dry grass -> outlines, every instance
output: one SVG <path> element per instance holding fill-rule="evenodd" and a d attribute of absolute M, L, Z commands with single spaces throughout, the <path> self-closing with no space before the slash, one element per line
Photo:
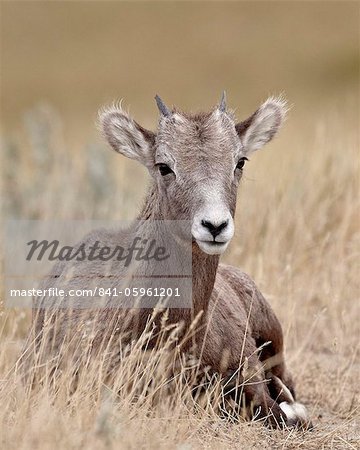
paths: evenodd
<path fill-rule="evenodd" d="M 176 379 L 170 396 L 164 374 L 168 356 L 164 349 L 149 356 L 144 371 L 143 355 L 138 346 L 121 361 L 114 383 L 108 385 L 101 379 L 102 361 L 96 361 L 80 376 L 76 393 L 71 393 L 70 370 L 64 370 L 60 377 L 56 394 L 50 387 L 51 378 L 45 369 L 44 382 L 32 391 L 22 384 L 13 369 L 29 325 L 29 312 L 4 309 L 1 314 L 0 397 L 1 447 L 6 449 L 85 448 L 217 448 L 301 448 L 308 449 L 331 448 L 359 448 L 359 361 L 358 357 L 359 321 L 359 215 L 358 136 L 352 107 L 340 112 L 329 113 L 310 126 L 306 139 L 298 133 L 291 150 L 279 139 L 273 150 L 266 150 L 249 164 L 239 195 L 237 234 L 226 260 L 241 266 L 258 282 L 282 321 L 286 336 L 288 363 L 297 382 L 299 399 L 308 406 L 316 429 L 310 432 L 269 430 L 256 423 L 232 424 L 219 418 L 211 404 L 195 407 L 188 390 Z M 2 185 L 8 195 L 5 206 L 7 215 L 37 218 L 56 217 L 121 217 L 123 212 L 130 217 L 135 211 L 134 199 L 140 194 L 129 189 L 131 172 L 127 163 L 120 164 L 120 177 L 110 171 L 109 154 L 96 146 L 73 159 L 62 150 L 59 121 L 51 110 L 43 108 L 28 115 L 26 139 L 8 145 L 4 154 L 5 172 Z M 59 192 L 64 171 L 69 182 Z M 113 210 L 114 192 L 118 197 L 119 210 Z M 287 133 L 294 133 L 290 119 Z M 80 209 L 75 199 L 83 198 Z M 20 173 L 22 184 L 16 183 Z"/>
<path fill-rule="evenodd" d="M 143 169 L 104 149 L 105 145 L 94 139 L 93 119 L 100 104 L 124 96 L 141 123 L 150 127 L 156 113 L 150 98 L 157 92 L 185 109 L 212 105 L 224 86 L 228 91 L 231 106 L 239 106 L 239 118 L 250 112 L 269 93 L 284 92 L 295 106 L 277 142 L 254 156 L 248 166 L 239 194 L 236 235 L 225 259 L 251 275 L 272 304 L 285 330 L 288 364 L 296 380 L 299 400 L 307 405 L 316 429 L 311 432 L 269 430 L 256 423 L 232 424 L 220 419 L 210 404 L 195 407 L 187 388 L 176 378 L 172 392 L 169 396 L 163 368 L 168 365 L 166 348 L 149 356 L 144 372 L 143 354 L 135 348 L 121 363 L 114 384 L 105 384 L 101 377 L 102 361 L 94 361 L 78 382 L 77 392 L 71 393 L 71 372 L 68 368 L 60 376 L 56 394 L 50 386 L 51 378 L 45 368 L 44 383 L 29 391 L 13 370 L 30 323 L 30 311 L 0 308 L 0 449 L 73 449 L 132 448 L 189 450 L 198 448 L 281 449 L 360 449 L 359 416 L 359 348 L 360 326 L 359 297 L 359 102 L 359 46 L 358 31 L 359 5 L 355 2 L 231 2 L 150 2 L 145 6 L 136 2 L 1 2 L 1 108 L 5 133 L 0 163 L 4 217 L 39 219 L 128 219 L 134 216 L 145 188 Z M 41 99 L 46 99 L 60 112 L 61 119 L 48 104 L 29 109 Z M 0 281 L 1 301 L 5 290 Z M 148 390 L 143 387 L 156 380 Z"/>

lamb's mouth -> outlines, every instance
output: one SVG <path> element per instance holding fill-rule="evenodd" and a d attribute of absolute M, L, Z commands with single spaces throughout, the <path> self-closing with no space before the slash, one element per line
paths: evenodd
<path fill-rule="evenodd" d="M 204 252 L 212 255 L 219 254 L 223 253 L 226 249 L 229 243 L 229 241 L 222 242 L 218 241 L 210 241 L 196 240 L 197 243 L 200 249 Z"/>

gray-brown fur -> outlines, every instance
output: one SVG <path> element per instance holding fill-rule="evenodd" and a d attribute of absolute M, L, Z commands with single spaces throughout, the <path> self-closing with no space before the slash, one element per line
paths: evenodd
<path fill-rule="evenodd" d="M 230 378 L 247 361 L 249 372 L 257 373 L 253 379 L 264 383 L 245 385 L 244 392 L 246 399 L 260 409 L 264 418 L 271 409 L 270 423 L 279 423 L 283 420 L 289 424 L 306 420 L 295 414 L 286 416 L 279 405 L 283 402 L 293 404 L 294 387 L 285 367 L 282 329 L 274 313 L 250 277 L 235 267 L 219 264 L 220 253 L 224 251 L 232 236 L 232 220 L 235 213 L 237 190 L 243 171 L 236 168 L 239 160 L 247 156 L 273 138 L 284 119 L 286 106 L 283 100 L 270 98 L 244 122 L 236 123 L 233 114 L 226 109 L 225 98 L 221 102 L 221 106 L 208 113 L 189 115 L 159 104 L 161 116 L 157 133 L 143 129 L 117 105 L 100 112 L 100 122 L 105 137 L 115 150 L 144 164 L 153 179 L 138 219 L 147 221 L 183 219 L 193 221 L 192 266 L 193 288 L 193 309 L 170 309 L 168 321 L 174 323 L 185 323 L 185 331 L 197 315 L 201 317 L 194 340 L 183 345 L 183 352 L 194 352 L 203 367 L 208 366 L 214 371 Z M 104 308 L 100 311 L 63 310 L 55 311 L 54 318 L 61 316 L 60 325 L 53 334 L 51 346 L 56 350 L 66 336 L 71 335 L 77 323 L 95 318 L 94 348 L 100 348 L 104 341 L 115 334 L 124 311 Z M 153 310 L 145 309 L 127 311 L 126 329 L 134 337 L 141 333 Z M 98 230 L 86 237 L 87 241 L 117 242 L 124 244 L 131 238 L 131 231 L 120 233 Z M 47 310 L 41 308 L 34 313 L 35 334 L 41 337 Z M 209 231 L 201 226 L 206 219 L 216 227 L 224 219 L 227 224 L 224 231 L 212 239 Z M 54 270 L 54 276 L 45 281 L 46 286 L 61 285 L 64 268 L 60 263 Z M 164 176 L 159 174 L 158 164 L 167 164 L 174 172 Z M 85 289 L 89 283 L 77 277 L 70 282 Z M 236 378 L 241 381 L 244 374 L 240 372 Z M 82 276 L 80 266 L 75 269 Z M 115 276 L 113 284 L 119 282 Z M 114 358 L 115 369 L 118 358 Z M 261 350 L 257 349 L 267 343 Z"/>

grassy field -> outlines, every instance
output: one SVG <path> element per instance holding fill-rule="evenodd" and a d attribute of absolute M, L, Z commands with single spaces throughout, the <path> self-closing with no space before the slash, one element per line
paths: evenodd
<path fill-rule="evenodd" d="M 196 4 L 190 15 L 184 6 L 162 6 L 160 1 L 141 16 L 133 5 L 125 5 L 128 21 L 109 10 L 111 2 L 74 2 L 70 14 L 61 1 L 46 7 L 40 2 L 3 2 L 2 9 L 3 70 L 1 91 L 4 126 L 1 159 L 3 217 L 39 219 L 128 219 L 134 217 L 146 188 L 145 170 L 106 149 L 96 134 L 93 119 L 100 104 L 124 96 L 141 123 L 152 128 L 155 123 L 155 109 L 150 101 L 161 85 L 164 97 L 185 108 L 210 107 L 225 86 L 229 91 L 230 106 L 238 106 L 237 116 L 244 119 L 268 93 L 284 91 L 293 107 L 280 137 L 250 159 L 240 188 L 236 221 L 236 234 L 223 260 L 240 267 L 252 276 L 276 311 L 285 332 L 288 365 L 296 382 L 299 400 L 307 405 L 315 427 L 313 431 L 269 430 L 257 423 L 233 424 L 219 418 L 210 403 L 195 407 L 185 387 L 176 379 L 169 395 L 164 374 L 167 362 L 166 348 L 149 356 L 145 372 L 142 352 L 137 347 L 122 361 L 113 386 L 101 381 L 101 361 L 96 361 L 78 383 L 77 392 L 71 392 L 69 371 L 61 374 L 59 391 L 51 391 L 50 375 L 45 374 L 43 384 L 30 391 L 14 370 L 30 323 L 30 311 L 0 307 L 0 447 L 6 449 L 139 449 L 294 449 L 356 449 L 360 447 L 359 419 L 360 255 L 360 200 L 358 70 L 358 10 L 355 3 L 316 3 L 306 8 L 297 3 L 286 9 L 281 3 L 242 5 Z M 216 40 L 208 26 L 223 29 Z M 173 41 L 163 36 L 181 36 L 173 52 Z M 156 380 L 149 391 L 142 389 L 147 380 Z M 140 39 L 133 26 L 136 22 L 142 31 Z"/>

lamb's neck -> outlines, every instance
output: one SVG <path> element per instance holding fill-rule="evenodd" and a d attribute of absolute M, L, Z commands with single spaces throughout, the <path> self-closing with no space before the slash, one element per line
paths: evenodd
<path fill-rule="evenodd" d="M 195 316 L 202 311 L 206 313 L 215 282 L 216 274 L 219 262 L 219 256 L 215 255 L 208 255 L 201 251 L 194 241 L 192 244 L 192 302 L 193 300 L 192 316 Z M 164 202 L 155 184 L 150 189 L 145 201 L 143 208 L 138 216 L 137 220 L 172 220 L 171 216 L 163 206 Z"/>
<path fill-rule="evenodd" d="M 219 262 L 219 256 L 215 255 L 208 255 L 200 250 L 196 243 L 193 243 L 192 248 L 193 248 L 192 255 L 192 283 L 193 311 L 195 316 L 201 311 L 207 312 L 210 298 L 214 287 L 217 270 Z"/>

